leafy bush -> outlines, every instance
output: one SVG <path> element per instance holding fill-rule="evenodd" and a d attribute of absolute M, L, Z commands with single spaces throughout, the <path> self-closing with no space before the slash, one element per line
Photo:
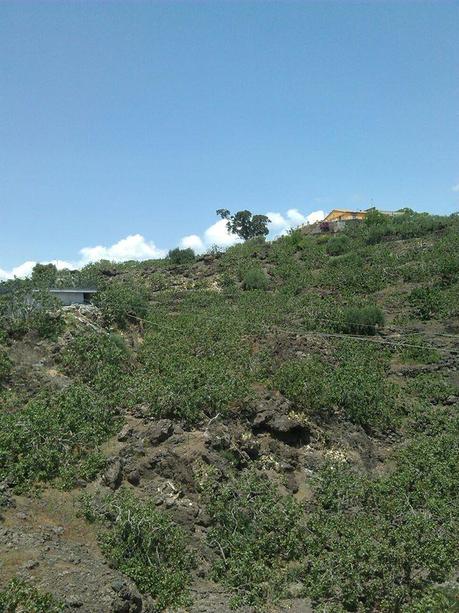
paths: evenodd
<path fill-rule="evenodd" d="M 39 310 L 31 319 L 31 328 L 34 329 L 41 338 L 46 338 L 55 341 L 64 328 L 64 322 L 61 313 L 57 312 L 52 312 L 43 310 Z"/>
<path fill-rule="evenodd" d="M 211 478 L 204 482 L 204 497 L 208 511 L 212 520 L 212 525 L 208 535 L 208 541 L 218 557 L 213 567 L 213 578 L 222 581 L 235 590 L 236 594 L 233 599 L 233 605 L 259 605 L 265 602 L 273 602 L 281 595 L 289 576 L 289 564 L 301 557 L 305 535 L 304 520 L 301 508 L 292 498 L 279 495 L 272 483 L 263 476 L 252 471 L 248 471 L 223 483 L 219 483 Z"/>
<path fill-rule="evenodd" d="M 448 396 L 453 395 L 457 392 L 457 390 L 446 377 L 433 373 L 420 373 L 415 377 L 409 379 L 406 385 L 406 389 L 409 394 L 424 400 L 437 403 L 445 400 Z"/>
<path fill-rule="evenodd" d="M 246 290 L 267 290 L 269 283 L 268 278 L 265 272 L 260 269 L 253 268 L 245 273 L 243 280 L 243 288 Z"/>
<path fill-rule="evenodd" d="M 398 403 L 399 387 L 388 378 L 390 355 L 380 347 L 355 341 L 342 343 L 339 350 L 340 360 L 331 377 L 328 399 L 331 405 L 335 405 L 344 412 L 345 416 L 351 421 L 371 430 L 384 430 L 393 428 L 398 424 L 400 415 Z"/>
<path fill-rule="evenodd" d="M 54 287 L 57 279 L 58 271 L 55 265 L 51 263 L 47 264 L 43 264 L 37 263 L 34 267 L 32 271 L 31 280 L 34 287 L 49 288 Z"/>
<path fill-rule="evenodd" d="M 171 263 L 175 265 L 182 265 L 191 263 L 195 261 L 195 255 L 194 251 L 190 248 L 184 249 L 176 248 L 168 252 L 168 258 Z"/>
<path fill-rule="evenodd" d="M 31 484 L 65 477 L 66 485 L 82 471 L 88 474 L 88 461 L 94 466 L 93 452 L 116 428 L 114 416 L 104 408 L 101 399 L 97 398 L 86 386 L 74 384 L 56 395 L 51 396 L 44 394 L 32 400 L 23 408 L 14 413 L 0 412 L 0 480 L 7 479 L 14 485 L 17 491 L 24 491 Z"/>
<path fill-rule="evenodd" d="M 377 305 L 367 305 L 369 306 L 357 307 L 349 307 L 344 310 L 343 316 L 344 322 L 342 328 L 343 331 L 350 334 L 365 335 L 374 335 L 377 329 L 383 327 L 385 322 L 384 312 Z"/>
<path fill-rule="evenodd" d="M 418 318 L 425 321 L 433 318 L 441 312 L 443 304 L 441 291 L 437 288 L 425 286 L 413 289 L 408 299 L 413 310 L 413 314 Z"/>
<path fill-rule="evenodd" d="M 107 324 L 115 324 L 124 329 L 131 318 L 145 318 L 148 308 L 148 301 L 145 289 L 141 286 L 132 282 L 113 282 L 104 289 L 95 295 L 94 301 L 100 308 Z"/>
<path fill-rule="evenodd" d="M 320 409 L 326 406 L 329 398 L 329 392 L 327 385 L 331 376 L 331 369 L 319 359 L 309 358 L 298 360 L 292 360 L 284 362 L 275 373 L 273 379 L 273 385 L 299 408 L 312 411 Z"/>
<path fill-rule="evenodd" d="M 125 397 L 125 391 L 129 384 L 129 376 L 133 369 L 132 358 L 123 338 L 116 334 L 108 334 L 101 331 L 76 335 L 66 346 L 60 356 L 60 362 L 65 373 L 74 378 L 89 385 L 95 392 L 101 394 L 107 407 L 114 407 L 118 405 L 122 405 Z"/>
<path fill-rule="evenodd" d="M 11 371 L 12 363 L 5 348 L 0 345 L 0 385 L 5 382 L 9 378 Z"/>
<path fill-rule="evenodd" d="M 341 235 L 336 237 L 332 237 L 327 243 L 326 250 L 328 254 L 334 256 L 341 255 L 348 252 L 350 247 L 350 240 L 348 236 L 344 235 Z"/>
<path fill-rule="evenodd" d="M 333 410 L 352 422 L 360 425 L 369 430 L 379 431 L 393 428 L 399 423 L 401 410 L 399 399 L 401 388 L 389 379 L 390 355 L 378 346 L 350 341 L 341 342 L 335 355 L 335 363 L 333 367 L 314 356 L 284 362 L 273 374 L 272 385 L 295 404 L 297 409 L 310 412 L 319 411 L 323 413 Z"/>
<path fill-rule="evenodd" d="M 113 372 L 113 378 L 118 377 L 129 363 L 129 353 L 126 344 L 121 336 L 102 332 L 90 332 L 83 334 L 79 334 L 73 337 L 63 349 L 60 360 L 66 374 L 76 377 L 87 383 L 92 383 L 98 379 L 100 372 L 104 372 L 108 369 Z"/>
<path fill-rule="evenodd" d="M 403 363 L 415 363 L 428 364 L 440 362 L 441 355 L 435 348 L 428 344 L 422 336 L 416 334 L 408 336 L 404 345 L 401 345 L 400 358 Z"/>
<path fill-rule="evenodd" d="M 355 474 L 345 465 L 328 465 L 317 478 L 317 495 L 310 511 L 305 548 L 307 553 L 303 577 L 308 594 L 316 601 L 326 603 L 325 610 L 336 611 L 433 611 L 437 609 L 419 608 L 421 602 L 427 603 L 433 599 L 432 586 L 445 580 L 458 562 L 457 534 L 459 526 L 459 518 L 457 501 L 458 491 L 455 466 L 457 461 L 458 417 L 453 424 L 449 420 L 446 430 L 436 428 L 434 436 L 421 434 L 396 456 L 395 468 L 391 473 L 373 479 Z M 441 602 L 437 593 L 433 602 Z"/>
<path fill-rule="evenodd" d="M 100 503 L 92 504 L 90 500 L 86 500 L 85 509 L 86 518 L 91 521 L 96 520 L 103 523 L 106 529 L 100 533 L 100 541 L 102 550 L 114 566 L 134 581 L 141 592 L 151 595 L 155 601 L 155 611 L 187 604 L 189 600 L 188 587 L 191 580 L 191 572 L 194 560 L 188 545 L 185 532 L 165 514 L 156 509 L 153 501 L 142 502 L 126 490 L 122 490 L 108 496 Z"/>
<path fill-rule="evenodd" d="M 44 593 L 35 588 L 34 586 L 20 578 L 13 578 L 2 591 L 0 589 L 0 611 L 3 613 L 61 613 L 64 609 L 64 605 L 48 593 Z"/>

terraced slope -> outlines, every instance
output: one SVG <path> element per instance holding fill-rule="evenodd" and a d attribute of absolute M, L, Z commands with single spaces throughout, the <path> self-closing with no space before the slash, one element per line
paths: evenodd
<path fill-rule="evenodd" d="M 299 611 L 439 612 L 458 610 L 457 571 L 458 567 L 459 327 L 459 219 L 407 213 L 389 220 L 374 215 L 336 237 L 307 235 L 297 231 L 274 242 L 252 241 L 177 266 L 166 260 L 115 265 L 104 261 L 77 272 L 39 268 L 30 282 L 8 282 L 1 297 L 0 375 L 0 611 L 78 610 L 91 612 L 190 611 Z M 60 308 L 48 298 L 46 286 L 96 284 L 100 289 L 96 305 Z M 23 297 L 33 287 L 43 290 L 36 294 L 40 308 L 26 308 Z"/>

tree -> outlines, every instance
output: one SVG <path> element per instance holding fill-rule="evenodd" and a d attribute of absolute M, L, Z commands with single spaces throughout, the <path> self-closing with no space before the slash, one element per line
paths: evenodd
<path fill-rule="evenodd" d="M 171 263 L 177 265 L 188 264 L 195 261 L 195 255 L 194 251 L 190 248 L 185 249 L 181 249 L 177 247 L 177 248 L 173 249 L 168 252 L 168 257 Z"/>
<path fill-rule="evenodd" d="M 43 264 L 37 263 L 33 268 L 31 277 L 33 285 L 37 287 L 44 287 L 48 288 L 53 286 L 55 284 L 57 275 L 57 269 L 55 265 L 51 263 L 47 264 Z"/>
<path fill-rule="evenodd" d="M 222 218 L 227 220 L 227 228 L 229 232 L 236 235 L 245 240 L 248 240 L 255 237 L 266 236 L 269 232 L 267 225 L 271 220 L 265 215 L 253 215 L 250 211 L 246 210 L 239 211 L 233 215 L 226 209 L 219 209 L 215 212 Z"/>

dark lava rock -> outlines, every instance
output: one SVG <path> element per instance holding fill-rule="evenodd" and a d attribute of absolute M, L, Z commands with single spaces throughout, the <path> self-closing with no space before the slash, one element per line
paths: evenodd
<path fill-rule="evenodd" d="M 122 467 L 121 463 L 119 459 L 115 459 L 108 467 L 103 475 L 103 479 L 106 485 L 112 489 L 112 490 L 116 490 L 121 484 L 122 478 Z"/>
<path fill-rule="evenodd" d="M 227 430 L 224 426 L 220 426 L 213 429 L 207 432 L 206 446 L 211 448 L 217 451 L 226 450 L 230 448 L 231 444 L 231 437 Z"/>
<path fill-rule="evenodd" d="M 260 453 L 260 446 L 259 442 L 253 439 L 248 439 L 240 442 L 240 447 L 241 451 L 247 455 L 250 460 L 255 460 L 259 457 Z"/>
<path fill-rule="evenodd" d="M 138 470 L 134 470 L 130 472 L 129 472 L 126 477 L 129 483 L 130 483 L 135 486 L 139 485 L 140 481 L 140 474 Z"/>
<path fill-rule="evenodd" d="M 173 433 L 174 429 L 172 421 L 168 419 L 162 419 L 153 423 L 149 426 L 147 434 L 148 438 L 153 445 L 158 444 L 164 441 L 170 437 Z"/>
<path fill-rule="evenodd" d="M 275 438 L 289 445 L 296 446 L 300 446 L 308 443 L 310 439 L 310 431 L 308 427 L 303 424 L 298 420 L 285 415 L 279 415 L 270 409 L 257 414 L 252 425 L 254 432 L 259 433 L 264 432 L 268 432 Z"/>
<path fill-rule="evenodd" d="M 131 427 L 127 424 L 125 424 L 119 433 L 117 437 L 117 441 L 123 442 L 127 441 L 130 436 L 132 435 L 133 431 L 132 427 Z"/>
<path fill-rule="evenodd" d="M 139 613 L 143 610 L 142 599 L 139 593 L 136 589 L 127 585 L 123 586 L 117 590 L 117 595 L 114 600 L 111 607 L 112 613 Z"/>

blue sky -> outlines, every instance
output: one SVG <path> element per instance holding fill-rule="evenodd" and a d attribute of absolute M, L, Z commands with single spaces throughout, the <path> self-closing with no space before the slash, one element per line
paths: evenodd
<path fill-rule="evenodd" d="M 64 260 L 75 264 L 99 257 L 144 257 L 178 245 L 186 235 L 196 235 L 206 245 L 220 236 L 221 226 L 204 232 L 216 222 L 215 210 L 222 207 L 280 214 L 275 232 L 302 215 L 336 206 L 363 208 L 373 204 L 390 210 L 404 206 L 440 214 L 459 210 L 459 6 L 458 2 L 262 2 L 189 2 L 1 2 L 0 7 L 0 267 L 6 273 L 26 261 Z"/>

